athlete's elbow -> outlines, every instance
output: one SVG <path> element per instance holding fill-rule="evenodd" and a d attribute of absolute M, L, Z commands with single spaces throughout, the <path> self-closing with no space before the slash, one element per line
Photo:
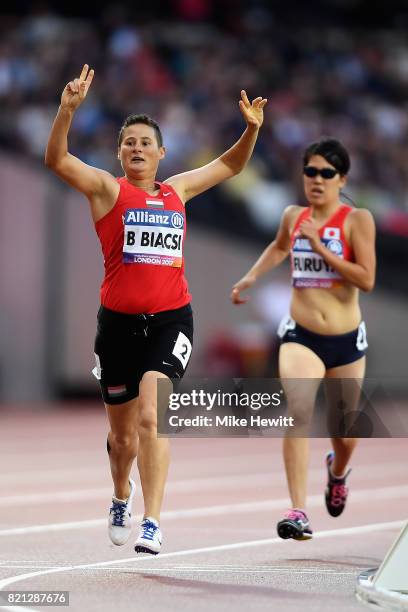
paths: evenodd
<path fill-rule="evenodd" d="M 57 158 L 53 155 L 46 151 L 44 159 L 45 166 L 49 169 L 56 171 L 55 170 L 58 164 L 57 162 L 58 162 Z"/>
<path fill-rule="evenodd" d="M 46 167 L 54 171 L 58 171 L 59 167 L 63 164 L 67 156 L 67 155 L 59 151 L 54 149 L 54 147 L 47 147 L 45 154 L 44 161 Z"/>
<path fill-rule="evenodd" d="M 45 155 L 44 159 L 44 163 L 47 168 L 52 169 L 53 165 L 53 160 L 51 156 L 46 152 Z"/>
<path fill-rule="evenodd" d="M 364 292 L 367 293 L 371 292 L 374 288 L 375 284 L 375 280 L 373 277 L 372 279 L 368 278 L 369 279 L 364 279 L 360 285 L 360 289 Z"/>
<path fill-rule="evenodd" d="M 243 171 L 243 170 L 246 166 L 246 162 L 240 162 L 242 163 L 238 163 L 232 167 L 231 166 L 231 170 L 233 174 L 233 176 L 237 175 Z"/>
<path fill-rule="evenodd" d="M 51 155 L 46 154 L 44 160 L 45 166 L 53 172 L 59 176 L 61 173 L 62 160 Z"/>
<path fill-rule="evenodd" d="M 229 170 L 227 178 L 231 178 L 239 174 L 243 170 L 244 166 L 245 165 L 240 164 L 238 165 L 230 164 L 232 165 L 228 165 L 228 170 Z"/>
<path fill-rule="evenodd" d="M 221 159 L 225 167 L 226 173 L 225 179 L 231 178 L 235 176 L 241 172 L 246 165 L 240 161 L 235 160 L 225 156 L 225 157 L 221 156 Z"/>

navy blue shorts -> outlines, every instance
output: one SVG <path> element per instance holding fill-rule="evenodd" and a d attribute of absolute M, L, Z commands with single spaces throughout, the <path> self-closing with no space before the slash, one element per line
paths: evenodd
<path fill-rule="evenodd" d="M 121 404 L 139 396 L 139 382 L 146 371 L 158 371 L 173 379 L 182 379 L 192 353 L 193 331 L 193 317 L 191 304 L 178 309 L 160 312 L 156 314 L 127 314 L 116 312 L 101 306 L 98 312 L 98 322 L 94 348 L 96 363 L 93 373 L 99 381 L 103 399 L 106 404 Z"/>
<path fill-rule="evenodd" d="M 315 333 L 301 326 L 288 315 L 282 321 L 277 332 L 282 344 L 292 342 L 300 344 L 307 347 L 315 353 L 322 361 L 327 369 L 343 366 L 358 360 L 365 355 L 368 346 L 366 332 L 366 327 L 364 321 L 361 322 L 358 328 L 348 333 L 337 335 L 323 335 Z"/>

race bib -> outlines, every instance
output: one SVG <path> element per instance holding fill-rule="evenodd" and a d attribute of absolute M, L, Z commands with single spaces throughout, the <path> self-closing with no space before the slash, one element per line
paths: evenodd
<path fill-rule="evenodd" d="M 341 275 L 325 262 L 321 256 L 313 251 L 308 239 L 299 237 L 295 241 L 292 250 L 292 278 L 294 287 L 303 288 L 309 287 L 314 288 L 330 288 L 336 280 L 342 279 Z M 343 258 L 343 246 L 341 240 L 330 237 L 322 238 L 321 241 L 331 252 L 335 253 L 338 257 Z"/>
<path fill-rule="evenodd" d="M 296 323 L 289 315 L 285 315 L 282 319 L 279 325 L 277 332 L 278 337 L 282 339 L 285 335 L 287 331 L 296 329 Z"/>
<path fill-rule="evenodd" d="M 187 336 L 183 332 L 179 332 L 172 354 L 176 356 L 182 364 L 184 369 L 185 369 L 188 363 L 192 350 L 192 346 L 190 341 Z"/>
<path fill-rule="evenodd" d="M 184 216 L 177 211 L 167 210 L 156 211 L 143 209 L 126 209 L 124 217 L 124 230 L 123 263 L 151 264 L 178 267 L 182 267 L 182 255 L 184 224 Z"/>
<path fill-rule="evenodd" d="M 361 351 L 365 350 L 368 346 L 367 335 L 366 326 L 364 321 L 363 321 L 359 324 L 357 338 L 356 342 L 356 346 L 359 351 Z"/>

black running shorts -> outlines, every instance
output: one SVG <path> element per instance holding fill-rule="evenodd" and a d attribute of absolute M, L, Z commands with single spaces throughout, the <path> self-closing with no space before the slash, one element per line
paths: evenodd
<path fill-rule="evenodd" d="M 365 355 L 368 346 L 366 332 L 366 327 L 364 321 L 361 322 L 358 328 L 348 333 L 337 335 L 323 335 L 315 333 L 301 326 L 288 315 L 282 321 L 279 327 L 278 333 L 282 344 L 293 342 L 306 346 L 316 354 L 323 362 L 326 369 L 330 369 L 351 363 L 358 360 Z"/>
<path fill-rule="evenodd" d="M 156 314 L 127 314 L 116 312 L 101 306 L 97 318 L 97 331 L 94 348 L 96 363 L 93 373 L 99 381 L 104 402 L 108 404 L 121 404 L 139 396 L 139 383 L 146 371 L 158 371 L 173 379 L 182 379 L 191 356 L 193 337 L 193 315 L 190 303 L 179 309 L 160 312 Z"/>

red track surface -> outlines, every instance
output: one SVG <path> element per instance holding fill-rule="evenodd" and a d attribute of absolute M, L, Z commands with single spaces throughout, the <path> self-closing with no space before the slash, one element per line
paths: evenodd
<path fill-rule="evenodd" d="M 329 605 L 346 611 L 365 609 L 354 598 L 355 579 L 362 570 L 378 566 L 400 529 L 399 522 L 407 519 L 408 493 L 406 462 L 406 441 L 402 439 L 361 440 L 352 462 L 350 501 L 344 514 L 335 520 L 324 509 L 323 493 L 325 482 L 324 456 L 328 447 L 328 440 L 312 440 L 309 485 L 309 515 L 316 537 L 310 542 L 283 541 L 276 538 L 275 524 L 289 505 L 280 450 L 281 442 L 275 439 L 172 439 L 172 461 L 162 517 L 164 544 L 162 554 L 154 558 L 134 554 L 132 545 L 136 535 L 123 547 L 114 547 L 107 538 L 106 526 L 112 488 L 105 446 L 107 424 L 103 409 L 77 405 L 69 408 L 39 406 L 36 412 L 2 407 L 0 439 L 2 457 L 0 511 L 0 588 L 7 590 L 70 590 L 70 611 L 189 610 L 263 610 L 278 607 L 284 611 L 327 610 Z M 140 491 L 133 509 L 136 516 L 143 512 Z M 18 576 L 20 580 L 13 582 L 7 580 Z"/>

